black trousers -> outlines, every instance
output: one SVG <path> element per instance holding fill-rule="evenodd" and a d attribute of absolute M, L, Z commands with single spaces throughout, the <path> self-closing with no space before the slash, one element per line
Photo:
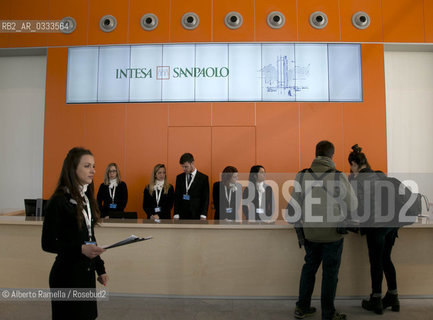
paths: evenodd
<path fill-rule="evenodd" d="M 311 304 L 311 299 L 315 283 L 316 273 L 321 263 L 322 265 L 322 275 L 321 298 L 322 319 L 329 320 L 333 318 L 335 311 L 334 303 L 338 280 L 338 275 L 340 266 L 343 247 L 343 239 L 334 242 L 326 243 L 319 243 L 306 240 L 304 245 L 306 252 L 305 259 L 305 263 L 302 268 L 299 291 L 299 299 L 296 304 L 300 308 L 303 310 L 307 310 Z"/>
<path fill-rule="evenodd" d="M 391 254 L 394 243 L 397 236 L 397 228 L 372 228 L 366 232 L 368 249 L 370 264 L 370 269 L 372 293 L 378 294 L 382 294 L 382 289 L 383 275 L 385 274 L 388 290 L 397 290 L 396 271 L 394 265 L 391 259 Z"/>

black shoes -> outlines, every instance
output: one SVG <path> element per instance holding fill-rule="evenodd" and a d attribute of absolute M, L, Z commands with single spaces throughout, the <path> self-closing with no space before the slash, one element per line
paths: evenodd
<path fill-rule="evenodd" d="M 314 307 L 309 307 L 308 309 L 304 310 L 298 307 L 296 307 L 295 310 L 294 315 L 296 319 L 304 319 L 304 318 L 312 315 L 316 312 L 316 308 Z"/>
<path fill-rule="evenodd" d="M 400 305 L 398 297 L 398 294 L 390 294 L 388 291 L 385 296 L 382 300 L 383 309 L 385 309 L 389 307 L 391 307 L 391 310 L 395 312 L 399 312 L 400 310 Z"/>
<path fill-rule="evenodd" d="M 375 312 L 377 314 L 383 314 L 383 306 L 381 297 L 373 297 L 373 295 L 370 295 L 370 299 L 368 300 L 362 300 L 362 308 L 366 309 L 366 310 Z"/>

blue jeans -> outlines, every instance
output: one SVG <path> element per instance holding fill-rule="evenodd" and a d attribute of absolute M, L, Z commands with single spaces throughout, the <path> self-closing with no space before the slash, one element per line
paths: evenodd
<path fill-rule="evenodd" d="M 322 320 L 331 320 L 335 312 L 334 300 L 335 298 L 338 279 L 338 274 L 340 265 L 343 246 L 343 239 L 340 240 L 335 242 L 325 243 L 312 242 L 307 240 L 305 242 L 305 248 L 306 252 L 305 259 L 305 264 L 303 265 L 300 282 L 299 295 L 299 299 L 295 305 L 303 310 L 307 310 L 311 304 L 311 297 L 314 289 L 316 272 L 322 262 L 322 276 L 321 299 Z"/>

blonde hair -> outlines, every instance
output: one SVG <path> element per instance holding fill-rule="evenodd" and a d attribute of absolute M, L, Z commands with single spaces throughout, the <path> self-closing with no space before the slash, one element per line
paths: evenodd
<path fill-rule="evenodd" d="M 149 194 L 151 195 L 153 194 L 156 178 L 156 173 L 157 173 L 159 169 L 163 168 L 166 169 L 165 165 L 163 164 L 157 164 L 153 169 L 149 184 L 148 183 Z M 164 194 L 167 194 L 169 190 L 170 186 L 169 182 L 168 184 L 167 174 L 166 173 L 164 180 L 163 191 L 164 189 Z"/>
<path fill-rule="evenodd" d="M 116 180 L 117 178 L 117 183 L 120 184 L 121 180 L 121 176 L 119 168 L 117 164 L 115 163 L 111 163 L 107 165 L 105 172 L 104 179 L 104 183 L 105 185 L 109 185 L 110 183 L 109 173 L 110 167 L 114 166 L 115 167 L 117 171 L 117 175 Z"/>

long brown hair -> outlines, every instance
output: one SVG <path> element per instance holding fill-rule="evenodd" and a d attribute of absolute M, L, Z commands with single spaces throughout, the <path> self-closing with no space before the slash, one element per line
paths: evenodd
<path fill-rule="evenodd" d="M 149 191 L 150 196 L 151 195 L 153 194 L 156 178 L 156 174 L 159 169 L 164 168 L 166 171 L 166 168 L 164 164 L 157 164 L 153 169 L 152 173 L 148 187 Z M 167 194 L 169 190 L 170 186 L 170 185 L 167 178 L 167 173 L 166 173 L 163 186 L 164 194 Z"/>
<path fill-rule="evenodd" d="M 81 223 L 83 219 L 82 211 L 84 207 L 84 201 L 80 194 L 79 186 L 80 184 L 76 172 L 76 170 L 83 155 L 93 155 L 91 151 L 83 148 L 75 147 L 69 151 L 65 159 L 64 160 L 57 187 L 54 194 L 60 194 L 69 193 L 72 199 L 76 201 L 77 205 L 76 214 L 79 228 L 81 228 Z M 99 209 L 94 196 L 94 184 L 92 180 L 92 183 L 88 185 L 86 193 L 90 203 L 92 216 L 95 222 L 99 219 L 100 216 Z"/>

